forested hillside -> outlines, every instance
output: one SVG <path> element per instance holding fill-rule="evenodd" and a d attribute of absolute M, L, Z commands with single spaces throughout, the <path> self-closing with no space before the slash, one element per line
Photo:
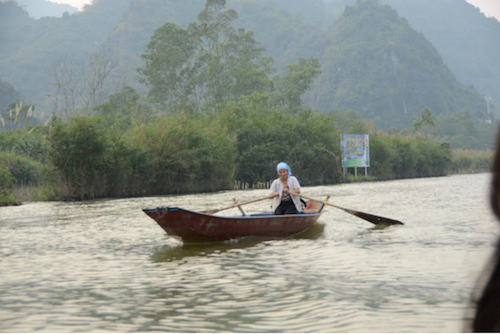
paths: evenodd
<path fill-rule="evenodd" d="M 401 16 L 406 18 L 414 29 L 420 32 L 432 43 L 443 58 L 446 64 L 461 83 L 473 87 L 486 97 L 491 97 L 491 103 L 500 108 L 500 92 L 498 88 L 500 83 L 500 64 L 498 60 L 500 55 L 500 23 L 494 18 L 486 18 L 480 11 L 464 1 L 445 1 L 425 0 L 411 1 L 389 0 L 381 0 L 396 9 Z"/>
<path fill-rule="evenodd" d="M 397 12 L 388 6 L 383 6 L 369 0 L 361 0 L 352 6 L 348 6 L 329 32 L 329 46 L 320 59 L 322 64 L 323 73 L 318 80 L 313 95 L 314 105 L 323 110 L 334 109 L 347 110 L 351 109 L 356 110 L 364 117 L 371 120 L 376 120 L 376 124 L 385 129 L 392 127 L 407 128 L 417 118 L 421 111 L 427 107 L 436 115 L 449 114 L 465 109 L 471 109 L 476 119 L 487 120 L 485 101 L 478 92 L 459 83 L 446 66 L 436 50 L 423 35 L 412 29 L 405 19 L 398 16 Z"/>
<path fill-rule="evenodd" d="M 500 54 L 498 43 L 488 42 L 498 39 L 500 24 L 483 16 L 473 7 L 463 1 L 427 0 L 417 1 L 361 0 L 357 5 L 355 0 L 308 1 L 228 0 L 228 7 L 235 9 L 239 17 L 237 24 L 254 34 L 255 39 L 273 59 L 277 73 L 283 74 L 287 65 L 312 56 L 320 60 L 322 74 L 303 97 L 307 104 L 318 110 L 353 109 L 383 129 L 408 128 L 426 106 L 435 116 L 454 114 L 468 108 L 471 120 L 476 123 L 489 119 L 484 95 L 491 96 L 491 111 L 499 98 L 495 95 L 500 79 L 497 71 Z M 204 0 L 179 1 L 169 0 L 98 0 L 81 12 L 59 18 L 33 19 L 13 2 L 0 2 L 0 79 L 21 94 L 25 104 L 34 103 L 37 117 L 47 118 L 51 113 L 70 113 L 78 109 L 82 111 L 105 101 L 107 97 L 118 92 L 126 85 L 146 93 L 146 88 L 138 82 L 137 68 L 144 65 L 141 55 L 156 29 L 168 21 L 185 28 L 196 19 L 205 4 Z M 9 97 L 0 96 L 2 110 L 13 102 Z M 382 4 L 388 4 L 397 10 L 397 14 Z M 358 9 L 366 2 L 367 11 Z M 375 38 L 377 33 L 384 35 L 382 39 Z M 343 65 L 339 76 L 339 64 Z"/>
<path fill-rule="evenodd" d="M 10 84 L 24 95 L 24 102 L 34 103 L 41 109 L 45 109 L 46 115 L 51 114 L 53 105 L 51 99 L 47 94 L 52 94 L 57 90 L 54 84 L 57 80 L 54 74 L 55 67 L 64 63 L 77 73 L 88 61 L 91 55 L 97 52 L 103 47 L 107 36 L 114 27 L 121 12 L 127 5 L 126 1 L 118 0 L 96 1 L 94 5 L 88 7 L 84 13 L 79 13 L 60 18 L 48 17 L 37 20 L 30 18 L 28 14 L 13 1 L 5 2 L 0 2 L 0 42 L 0 79 Z"/>
<path fill-rule="evenodd" d="M 122 2 L 115 0 L 100 0 L 78 15 L 35 21 L 13 3 L 1 3 L 14 17 L 10 38 L 24 30 L 28 39 L 21 41 L 4 37 L 4 41 L 13 49 L 3 48 L 14 72 L 9 78 L 34 89 L 39 85 L 48 91 L 37 104 L 18 101 L 23 90 L 17 90 L 6 80 L 0 81 L 0 94 L 8 106 L 0 115 L 0 205 L 18 203 L 14 190 L 31 192 L 23 199 L 77 199 L 174 194 L 230 189 L 237 185 L 260 186 L 275 177 L 275 165 L 282 160 L 293 165 L 305 186 L 336 183 L 350 180 L 341 167 L 340 135 L 347 133 L 368 134 L 370 138 L 370 179 L 381 180 L 445 175 L 451 172 L 487 171 L 492 153 L 457 149 L 487 149 L 497 127 L 485 121 L 485 101 L 477 92 L 460 84 L 451 73 L 434 47 L 391 8 L 373 0 L 360 0 L 342 11 L 332 26 L 324 31 L 325 21 L 309 21 L 298 15 L 299 2 L 292 2 L 295 13 L 286 11 L 278 3 L 261 0 L 235 1 L 230 8 L 224 0 L 206 0 L 197 15 L 192 14 L 194 3 L 155 0 Z M 245 29 L 236 6 L 244 12 L 245 22 L 260 22 L 260 32 L 271 31 L 264 39 L 281 58 L 276 62 L 252 30 Z M 320 1 L 303 13 L 305 17 L 314 17 L 322 5 Z M 324 108 L 304 104 L 307 92 L 313 101 Z M 29 46 L 39 49 L 38 57 L 28 55 Z M 18 60 L 16 46 L 27 52 Z M 43 62 L 50 62 L 49 74 L 44 72 Z M 107 32 L 99 34 L 99 21 Z M 322 93 L 310 92 L 314 84 Z M 90 22 L 97 24 L 82 32 Z M 35 81 L 38 76 L 49 82 Z"/>

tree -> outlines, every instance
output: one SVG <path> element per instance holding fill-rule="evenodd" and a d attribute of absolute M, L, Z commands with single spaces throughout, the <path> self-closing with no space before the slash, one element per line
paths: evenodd
<path fill-rule="evenodd" d="M 253 32 L 240 29 L 238 34 L 233 37 L 235 45 L 237 45 L 239 50 L 234 56 L 230 57 L 231 61 L 230 65 L 234 77 L 231 95 L 233 99 L 242 96 L 248 96 L 254 93 L 263 93 L 270 92 L 273 88 L 273 84 L 268 75 L 275 71 L 271 65 L 273 61 L 271 57 L 262 55 L 264 48 L 258 47 Z"/>
<path fill-rule="evenodd" d="M 96 52 L 90 56 L 88 64 L 84 69 L 82 73 L 84 80 L 83 108 L 87 112 L 97 105 L 103 103 L 108 95 L 105 84 L 116 67 L 116 62 L 112 60 L 111 56 L 105 52 Z"/>
<path fill-rule="evenodd" d="M 207 0 L 205 8 L 198 16 L 200 23 L 197 27 L 202 41 L 200 53 L 200 57 L 204 64 L 203 80 L 207 88 L 206 99 L 213 106 L 224 101 L 229 95 L 228 88 L 230 87 L 232 78 L 229 69 L 228 62 L 230 55 L 230 49 L 236 47 L 231 45 L 235 32 L 233 23 L 238 17 L 237 11 L 231 10 L 225 10 L 226 0 Z"/>
<path fill-rule="evenodd" d="M 429 108 L 425 108 L 425 109 L 421 111 L 419 118 L 412 123 L 411 130 L 414 134 L 421 134 L 426 138 L 435 137 L 437 134 L 435 130 L 435 118 L 432 114 L 431 110 Z"/>
<path fill-rule="evenodd" d="M 18 205 L 21 203 L 17 199 L 12 196 L 12 190 L 15 179 L 11 174 L 6 166 L 0 166 L 0 206 L 11 205 Z"/>
<path fill-rule="evenodd" d="M 321 73 L 320 64 L 317 58 L 312 57 L 308 60 L 300 58 L 297 64 L 290 64 L 286 66 L 286 77 L 276 77 L 275 79 L 278 92 L 278 101 L 287 108 L 292 111 L 297 111 L 302 105 L 302 101 L 301 97 L 309 88 L 315 78 Z"/>
<path fill-rule="evenodd" d="M 106 84 L 112 73 L 116 67 L 116 63 L 108 53 L 104 52 L 96 52 L 89 57 L 88 62 L 84 62 L 73 57 L 63 56 L 53 61 L 51 67 L 55 90 L 54 94 L 49 95 L 54 105 L 54 112 L 61 112 L 66 115 L 74 111 L 79 107 L 83 108 L 83 112 L 88 112 L 94 107 L 104 102 L 108 95 Z"/>
<path fill-rule="evenodd" d="M 230 98 L 237 98 L 241 95 L 249 95 L 256 92 L 268 91 L 272 86 L 269 76 L 274 70 L 271 66 L 272 58 L 261 54 L 265 50 L 257 44 L 252 32 L 246 32 L 243 28 L 235 29 L 234 23 L 238 18 L 237 12 L 233 10 L 225 10 L 226 0 L 207 0 L 205 8 L 198 17 L 199 25 L 192 25 L 199 33 L 201 44 L 199 56 L 204 66 L 201 75 L 201 80 L 206 88 L 204 99 L 209 107 L 215 109 L 217 105 Z"/>
<path fill-rule="evenodd" d="M 63 56 L 52 62 L 51 70 L 54 81 L 53 85 L 55 92 L 49 97 L 52 99 L 54 112 L 60 112 L 67 114 L 71 111 L 76 110 L 77 102 L 81 95 L 80 86 L 81 77 L 78 72 L 82 65 L 75 59 L 67 56 Z"/>
<path fill-rule="evenodd" d="M 109 180 L 107 178 L 111 165 L 109 152 L 106 151 L 108 147 L 108 140 L 105 129 L 102 122 L 99 118 L 91 117 L 77 117 L 72 119 L 66 124 L 59 120 L 53 122 L 51 131 L 48 138 L 49 144 L 49 158 L 60 178 L 61 183 L 64 184 L 67 192 L 66 196 L 80 199 L 81 200 L 90 198 L 101 197 L 106 194 Z"/>
<path fill-rule="evenodd" d="M 142 76 L 140 80 L 148 85 L 150 98 L 154 101 L 175 109 L 193 104 L 198 110 L 203 104 L 207 109 L 215 110 L 219 104 L 229 99 L 258 92 L 270 91 L 272 83 L 268 76 L 275 70 L 271 67 L 272 59 L 262 55 L 263 50 L 255 40 L 252 32 L 234 28 L 234 21 L 239 17 L 235 11 L 225 9 L 226 0 L 207 0 L 205 8 L 198 16 L 199 23 L 192 22 L 186 30 L 170 23 L 158 28 L 142 56 L 145 61 L 145 66 L 137 70 Z"/>
<path fill-rule="evenodd" d="M 193 78 L 196 74 L 199 65 L 195 57 L 196 47 L 196 38 L 188 31 L 172 23 L 167 23 L 156 30 L 155 33 L 146 47 L 146 51 L 142 56 L 145 62 L 145 66 L 137 70 L 142 76 L 139 80 L 149 88 L 149 96 L 153 102 L 161 104 L 168 107 L 173 110 L 182 105 L 188 102 L 194 91 L 195 80 Z"/>
<path fill-rule="evenodd" d="M 124 86 L 120 92 L 110 96 L 108 101 L 94 108 L 99 116 L 101 116 L 110 127 L 119 130 L 125 131 L 133 124 L 147 123 L 152 113 L 151 108 L 142 103 L 141 95 L 134 89 L 128 86 Z"/>

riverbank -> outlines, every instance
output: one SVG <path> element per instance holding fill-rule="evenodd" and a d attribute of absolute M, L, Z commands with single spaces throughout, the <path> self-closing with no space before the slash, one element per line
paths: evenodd
<path fill-rule="evenodd" d="M 68 199 L 57 198 L 53 189 L 47 186 L 18 186 L 13 189 L 12 194 L 9 199 L 0 197 L 0 206 L 19 205 L 24 202 L 38 202 L 58 200 L 67 201 Z M 359 175 L 356 177 L 353 175 L 348 175 L 346 181 L 337 184 L 342 184 L 366 182 L 377 182 L 388 181 L 386 180 L 377 180 L 376 178 L 369 176 Z M 264 187 L 270 182 L 263 182 L 258 184 L 254 187 L 251 187 L 247 184 L 243 184 L 240 182 L 235 182 L 235 187 L 227 190 L 248 190 L 267 189 L 270 187 Z M 482 170 L 472 169 L 472 173 L 470 169 L 464 169 L 462 172 L 450 174 L 448 176 L 486 173 L 490 170 Z M 143 197 L 147 197 L 151 195 L 146 195 Z"/>
<path fill-rule="evenodd" d="M 23 184 L 14 184 L 11 191 L 4 194 L 0 193 L 0 206 L 14 205 L 18 205 L 22 202 L 49 201 L 57 200 L 60 201 L 71 201 L 76 199 L 73 197 L 67 197 L 63 195 L 66 192 L 60 189 L 61 185 L 51 184 L 49 181 L 42 184 L 34 186 Z M 487 173 L 491 170 L 491 164 L 494 153 L 493 151 L 481 151 L 456 149 L 452 151 L 447 175 L 453 175 Z M 369 174 L 374 171 L 369 168 L 367 175 L 364 175 L 364 170 L 357 173 L 352 168 L 347 170 L 347 174 L 343 175 L 336 184 L 363 182 L 372 182 L 418 178 L 423 177 L 407 177 L 403 178 L 387 177 L 387 175 L 400 175 L 395 173 L 380 173 L 377 176 Z M 231 187 L 223 190 L 231 190 L 268 189 L 272 180 L 262 182 L 256 182 L 252 184 L 240 181 L 234 181 Z M 174 193 L 163 192 L 161 193 L 149 193 L 147 191 L 141 194 L 136 194 L 132 196 L 105 196 L 108 198 L 117 198 L 140 197 L 156 195 L 173 195 Z M 194 190 L 188 193 L 206 193 L 212 191 Z M 308 182 L 303 182 L 301 177 L 301 182 L 303 186 L 309 186 Z M 435 161 L 426 161 L 426 165 L 432 165 Z M 437 175 L 430 175 L 427 177 L 432 177 Z"/>

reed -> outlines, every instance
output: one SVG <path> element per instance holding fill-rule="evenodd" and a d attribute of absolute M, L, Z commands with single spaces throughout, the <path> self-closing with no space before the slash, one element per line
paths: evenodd
<path fill-rule="evenodd" d="M 486 151 L 482 151 L 466 149 L 454 149 L 452 153 L 452 164 L 450 170 L 450 174 L 466 174 L 487 172 L 491 171 L 491 166 L 493 159 L 494 152 L 490 150 Z"/>
<path fill-rule="evenodd" d="M 12 193 L 14 197 L 18 199 L 22 202 L 47 201 L 56 199 L 57 197 L 56 190 L 55 192 L 54 187 L 46 185 L 18 185 L 13 188 Z"/>

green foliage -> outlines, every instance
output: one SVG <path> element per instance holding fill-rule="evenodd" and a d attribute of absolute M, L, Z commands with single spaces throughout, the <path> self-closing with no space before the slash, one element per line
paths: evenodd
<path fill-rule="evenodd" d="M 487 172 L 491 171 L 494 155 L 494 151 L 483 151 L 471 150 L 457 149 L 453 151 L 453 156 L 452 163 L 450 168 L 450 172 L 456 174 L 465 174 L 483 172 Z"/>
<path fill-rule="evenodd" d="M 148 123 L 134 123 L 129 125 L 126 131 L 117 131 L 106 117 L 77 117 L 65 123 L 60 120 L 52 122 L 47 137 L 49 148 L 38 153 L 35 148 L 31 157 L 23 153 L 21 144 L 29 142 L 30 135 L 36 134 L 42 142 L 46 131 L 0 131 L 0 161 L 15 185 L 39 185 L 41 198 L 78 199 L 188 193 L 230 189 L 235 179 L 253 185 L 276 178 L 275 166 L 280 161 L 287 161 L 303 186 L 339 183 L 345 181 L 340 163 L 340 133 L 368 133 L 370 137 L 371 164 L 369 180 L 381 180 L 445 175 L 449 172 L 482 171 L 489 163 L 491 155 L 461 156 L 451 152 L 449 145 L 431 141 L 422 136 L 402 136 L 398 134 L 385 134 L 352 112 L 345 113 L 333 112 L 326 114 L 304 110 L 295 115 L 268 108 L 268 97 L 264 94 L 254 94 L 235 101 L 231 100 L 224 104 L 216 115 L 188 115 L 180 113 L 172 117 L 155 117 Z M 51 169 L 42 161 L 50 161 Z"/>
<path fill-rule="evenodd" d="M 340 133 L 368 133 L 371 141 L 370 179 L 388 179 L 446 175 L 450 171 L 482 171 L 489 163 L 488 154 L 452 153 L 450 148 L 492 149 L 496 126 L 486 122 L 486 102 L 477 92 L 458 83 L 432 45 L 392 9 L 379 3 L 396 2 L 389 0 L 337 0 L 329 5 L 319 1 L 278 0 L 274 1 L 239 0 L 226 7 L 226 0 L 158 1 L 137 1 L 107 0 L 95 2 L 76 15 L 33 20 L 13 2 L 0 3 L 1 52 L 0 67 L 5 75 L 0 82 L 0 103 L 9 103 L 0 110 L 2 128 L 10 131 L 0 131 L 0 161 L 3 177 L 15 186 L 34 184 L 57 190 L 59 198 L 69 199 L 182 193 L 228 189 L 235 179 L 252 184 L 275 179 L 275 164 L 282 160 L 288 162 L 303 185 L 331 184 L 344 181 L 340 166 Z M 95 106 L 95 117 L 77 117 L 64 122 L 57 120 L 47 126 L 40 126 L 34 115 L 35 105 L 22 105 L 14 85 L 37 102 L 37 111 L 50 108 L 49 102 L 54 103 L 54 112 L 77 113 L 75 99 L 85 100 L 85 89 L 93 90 L 89 105 Z M 140 65 L 140 50 L 144 50 L 141 77 L 155 106 L 147 105 L 133 87 L 142 87 L 134 81 L 102 103 L 106 91 L 99 79 L 116 64 L 123 76 Z M 333 111 L 323 114 L 306 109 L 302 98 L 318 108 Z M 95 66 L 83 71 L 77 66 L 89 57 Z M 59 75 L 55 83 L 46 78 L 50 65 Z M 284 76 L 274 75 L 274 58 Z M 64 53 L 71 61 L 53 64 Z M 59 94 L 43 95 L 51 85 Z M 429 5 L 443 1 L 421 0 Z M 391 129 L 387 135 L 376 127 Z M 63 93 L 63 78 L 68 80 Z"/>
<path fill-rule="evenodd" d="M 49 137 L 49 158 L 65 187 L 63 196 L 67 196 L 79 199 L 102 197 L 108 194 L 108 180 L 107 176 L 112 172 L 111 156 L 108 151 L 108 139 L 101 119 L 92 117 L 76 117 L 66 124 L 59 120 L 54 121 Z"/>
<path fill-rule="evenodd" d="M 48 127 L 37 126 L 36 127 L 20 130 L 0 131 L 0 151 L 14 153 L 20 156 L 27 157 L 42 163 L 46 162 L 46 135 Z"/>
<path fill-rule="evenodd" d="M 370 134 L 370 174 L 380 180 L 424 177 L 443 176 L 448 174 L 451 165 L 452 153 L 448 145 L 435 142 L 429 141 L 421 137 L 415 139 L 410 137 L 402 137 L 398 135 L 390 135 L 378 132 Z"/>
<path fill-rule="evenodd" d="M 133 125 L 144 123 L 147 123 L 151 117 L 153 113 L 152 109 L 141 101 L 141 96 L 136 90 L 130 87 L 126 86 L 120 92 L 109 97 L 108 101 L 94 108 L 97 113 L 104 121 L 108 128 L 118 131 L 126 131 Z"/>
<path fill-rule="evenodd" d="M 50 177 L 50 168 L 47 164 L 46 153 L 46 145 L 45 134 L 47 129 L 43 127 L 38 126 L 33 128 L 28 128 L 21 130 L 0 131 L 0 167 L 5 167 L 14 178 L 14 184 L 16 187 L 27 186 L 39 186 L 45 183 Z"/>
<path fill-rule="evenodd" d="M 16 205 L 20 204 L 19 201 L 12 196 L 12 189 L 15 179 L 10 173 L 7 167 L 0 165 L 0 206 L 12 205 Z"/>
<path fill-rule="evenodd" d="M 135 195 L 141 194 L 138 185 L 140 177 L 145 177 L 140 171 L 144 171 L 143 165 L 148 162 L 145 156 L 140 150 L 135 150 L 129 147 L 123 139 L 123 133 L 115 131 L 108 131 L 102 118 L 96 117 L 76 117 L 65 123 L 59 120 L 54 121 L 48 138 L 49 144 L 48 157 L 54 168 L 56 174 L 55 181 L 59 190 L 58 196 L 62 198 L 79 199 L 86 199 Z"/>
<path fill-rule="evenodd" d="M 157 29 L 146 48 L 142 57 L 145 61 L 145 66 L 138 69 L 142 82 L 147 84 L 152 101 L 163 104 L 171 110 L 184 109 L 189 106 L 199 109 L 202 105 L 207 109 L 215 109 L 217 105 L 230 98 L 269 90 L 273 86 L 267 76 L 274 70 L 270 66 L 271 58 L 262 55 L 263 49 L 259 47 L 251 32 L 234 28 L 234 21 L 239 17 L 234 10 L 226 10 L 226 0 L 208 0 L 204 9 L 198 16 L 199 23 L 192 22 L 187 29 L 183 29 L 175 24 L 167 23 Z"/>
<path fill-rule="evenodd" d="M 434 47 L 419 33 L 410 27 L 407 21 L 400 17 L 397 12 L 388 6 L 381 5 L 375 0 L 359 0 L 353 6 L 349 6 L 330 31 L 330 43 L 328 49 L 321 58 L 323 73 L 319 78 L 313 95 L 315 106 L 320 109 L 327 110 L 334 108 L 343 110 L 354 109 L 364 118 L 375 121 L 379 127 L 386 130 L 392 127 L 408 128 L 424 107 L 428 106 L 436 115 L 450 114 L 464 108 L 470 108 L 476 117 L 486 119 L 486 104 L 482 96 L 472 89 L 459 83 L 446 66 Z"/>
<path fill-rule="evenodd" d="M 153 102 L 162 104 L 173 110 L 186 103 L 194 92 L 195 86 L 195 81 L 194 77 L 200 65 L 193 60 L 196 49 L 196 37 L 191 35 L 187 30 L 183 29 L 172 23 L 167 23 L 156 30 L 148 45 L 145 53 L 141 56 L 145 62 L 145 66 L 137 70 L 142 76 L 140 81 L 146 84 L 149 89 L 149 96 Z"/>
<path fill-rule="evenodd" d="M 148 194 L 175 194 L 193 192 L 213 191 L 230 188 L 234 179 L 235 141 L 233 137 L 222 127 L 220 123 L 208 116 L 191 119 L 184 114 L 180 114 L 172 118 L 159 118 L 147 125 L 142 125 L 131 129 L 127 136 L 127 141 L 132 149 L 139 152 L 143 152 L 143 157 L 141 169 L 142 178 L 138 180 L 146 190 Z"/>
<path fill-rule="evenodd" d="M 295 126 L 290 131 L 288 138 L 297 138 L 290 149 L 288 161 L 293 164 L 294 168 L 303 183 L 307 185 L 315 185 L 339 183 L 342 179 L 341 171 L 340 142 L 340 137 L 339 132 L 335 127 L 334 118 L 330 115 L 325 115 L 306 111 L 301 113 L 295 122 Z"/>
<path fill-rule="evenodd" d="M 312 57 L 308 60 L 300 58 L 297 64 L 290 64 L 286 66 L 286 73 L 285 77 L 277 77 L 275 78 L 279 99 L 282 105 L 288 110 L 296 113 L 303 104 L 301 96 L 308 91 L 313 81 L 321 72 L 320 65 L 318 59 Z"/>
<path fill-rule="evenodd" d="M 147 124 L 138 124 L 131 127 L 125 134 L 106 130 L 103 120 L 97 117 L 77 117 L 66 123 L 59 121 L 54 122 L 49 137 L 50 148 L 49 157 L 56 170 L 61 191 L 60 196 L 64 198 L 87 199 L 91 198 L 159 194 L 175 194 L 202 191 L 212 191 L 230 188 L 234 177 L 234 141 L 220 125 L 209 117 L 204 118 L 190 119 L 183 114 L 170 118 L 160 117 Z"/>
<path fill-rule="evenodd" d="M 200 12 L 221 2 L 200 0 L 182 1 L 167 0 L 133 1 L 108 0 L 94 2 L 82 12 L 62 18 L 46 18 L 35 20 L 13 2 L 2 3 L 0 20 L 2 53 L 0 64 L 3 80 L 20 90 L 28 102 L 36 104 L 38 112 L 48 114 L 54 102 L 62 103 L 61 96 L 45 95 L 52 86 L 56 91 L 61 83 L 47 75 L 51 66 L 65 55 L 70 59 L 73 73 L 80 74 L 78 65 L 87 60 L 98 48 L 107 50 L 120 78 L 128 78 L 126 85 L 144 88 L 135 81 L 134 69 L 142 65 L 140 55 L 158 28 L 167 23 L 187 32 L 207 33 L 203 43 L 193 37 L 194 42 L 203 44 L 203 64 L 213 64 L 215 74 L 231 71 L 233 88 L 227 89 L 228 77 L 204 74 L 204 79 L 218 81 L 224 88 L 216 91 L 232 98 L 255 92 L 269 92 L 271 82 L 263 64 L 256 65 L 241 55 L 253 57 L 252 50 L 264 49 L 281 74 L 300 57 L 307 59 L 313 57 L 321 61 L 322 73 L 302 99 L 317 109 L 357 110 L 359 114 L 386 130 L 392 127 L 408 128 L 424 107 L 429 106 L 435 115 L 450 114 L 468 107 L 475 118 L 486 119 L 484 100 L 472 88 L 459 85 L 444 65 L 448 65 L 462 82 L 478 87 L 483 94 L 493 97 L 492 104 L 498 103 L 498 92 L 494 89 L 500 67 L 494 62 L 498 57 L 499 45 L 487 42 L 495 39 L 499 32 L 498 21 L 485 18 L 469 4 L 461 2 L 450 4 L 445 0 L 398 1 L 382 0 L 378 3 L 352 0 L 337 0 L 326 4 L 322 1 L 280 1 L 241 0 L 228 2 L 227 9 L 221 6 L 199 19 L 195 29 L 188 28 Z M 236 53 L 239 57 L 216 58 L 208 46 L 211 36 L 208 32 L 221 27 L 217 21 L 218 13 L 222 14 L 222 23 L 228 25 L 234 38 L 220 43 L 227 56 Z M 187 111 L 200 106 L 215 90 L 209 90 L 198 81 L 190 103 L 180 108 Z M 72 79 L 82 84 L 86 76 L 76 75 Z M 188 88 L 190 84 L 173 86 L 177 90 Z M 55 112 L 73 112 L 62 107 Z M 83 92 L 75 91 L 75 98 L 81 97 Z M 396 12 L 380 4 L 390 4 Z M 166 99 L 157 98 L 158 103 L 167 103 Z M 176 48 L 167 48 L 167 52 L 175 53 Z M 439 52 L 426 42 L 428 38 Z M 224 14 L 238 12 L 238 17 Z M 228 45 L 237 45 L 239 49 L 231 49 Z M 246 28 L 240 35 L 239 27 Z M 262 51 L 259 60 L 265 59 Z M 193 64 L 185 64 L 184 70 Z M 194 80 L 198 75 L 186 78 Z M 212 104 L 211 110 L 218 108 Z"/>
<path fill-rule="evenodd" d="M 4 152 L 0 151 L 0 166 L 6 167 L 15 180 L 15 184 L 19 186 L 22 185 L 38 185 L 43 183 L 45 178 L 47 178 L 49 171 L 47 166 L 31 158 L 13 153 Z"/>
<path fill-rule="evenodd" d="M 218 117 L 225 123 L 231 133 L 235 133 L 237 137 L 237 166 L 236 179 L 251 185 L 275 179 L 276 175 L 275 167 L 278 162 L 285 161 L 293 167 L 294 173 L 303 185 L 312 185 L 338 182 L 341 178 L 340 159 L 339 155 L 340 149 L 339 133 L 334 126 L 333 116 L 307 111 L 303 111 L 297 116 L 267 108 L 267 99 L 259 94 L 251 97 L 242 99 L 225 104 L 218 113 Z"/>
<path fill-rule="evenodd" d="M 420 112 L 420 117 L 412 123 L 411 130 L 415 133 L 421 133 L 426 134 L 430 131 L 435 128 L 435 118 L 429 108 L 426 108 Z"/>
<path fill-rule="evenodd" d="M 464 109 L 459 112 L 448 115 L 441 115 L 437 117 L 435 122 L 438 135 L 445 141 L 449 142 L 452 148 L 456 149 L 460 148 L 464 149 L 483 150 L 490 150 L 494 149 L 494 141 L 497 128 L 495 124 L 488 123 L 483 120 L 477 120 L 469 109 Z"/>
<path fill-rule="evenodd" d="M 16 179 L 12 176 L 7 167 L 3 166 L 0 166 L 0 193 L 5 194 L 3 195 L 9 194 L 12 190 L 13 185 Z"/>
<path fill-rule="evenodd" d="M 420 0 L 416 1 L 382 0 L 382 2 L 396 9 L 400 15 L 408 20 L 410 25 L 416 30 L 423 33 L 428 40 L 433 44 L 444 59 L 446 64 L 461 82 L 470 84 L 484 95 L 492 97 L 493 104 L 498 106 L 500 102 L 500 93 L 498 89 L 500 76 L 500 64 L 498 60 L 500 52 L 500 43 L 491 43 L 492 40 L 498 39 L 500 32 L 500 25 L 496 18 L 490 17 L 485 17 L 483 13 L 472 4 L 465 1 L 450 2 L 445 0 Z M 465 105 L 453 111 L 457 113 Z"/>

